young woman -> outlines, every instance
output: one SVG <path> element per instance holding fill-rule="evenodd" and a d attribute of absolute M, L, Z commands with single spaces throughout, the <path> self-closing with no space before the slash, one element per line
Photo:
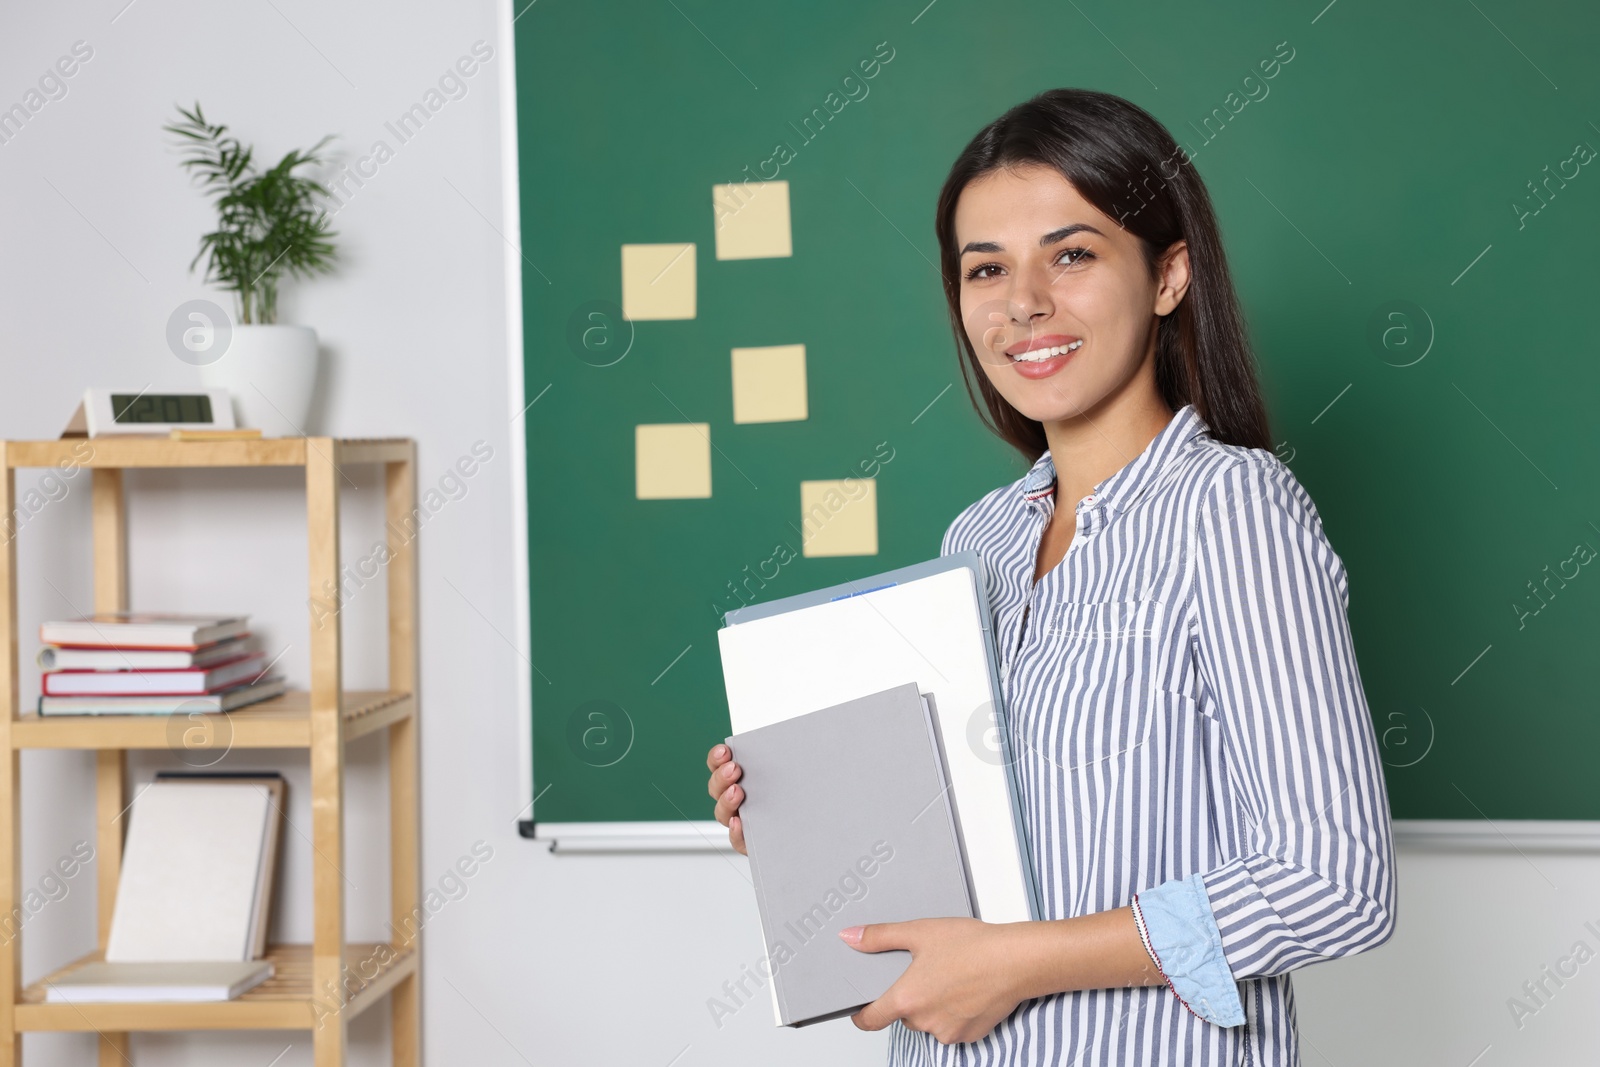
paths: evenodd
<path fill-rule="evenodd" d="M 935 217 L 946 294 L 972 400 L 989 426 L 1032 464 L 1025 477 L 990 492 L 957 515 L 943 538 L 943 554 L 976 548 L 984 559 L 1002 665 L 1009 737 L 1047 919 L 1003 924 L 948 918 L 876 924 L 840 932 L 858 950 L 910 949 L 913 963 L 886 993 L 853 1016 L 861 1029 L 890 1028 L 891 1065 L 1111 1064 L 1282 1067 L 1299 1063 L 1290 970 L 1381 945 L 1394 930 L 1396 892 L 1386 791 L 1347 619 L 1348 579 L 1305 489 L 1273 452 L 1251 354 L 1209 196 L 1185 154 L 1153 116 L 1115 95 L 1060 88 L 1019 105 L 979 132 L 953 164 Z M 716 816 L 742 853 L 740 768 L 723 744 L 707 755 Z"/>

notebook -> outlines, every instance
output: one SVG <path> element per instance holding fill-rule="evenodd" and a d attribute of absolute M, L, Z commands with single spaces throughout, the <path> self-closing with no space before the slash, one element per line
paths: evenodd
<path fill-rule="evenodd" d="M 286 807 L 286 782 L 279 772 L 239 772 L 161 771 L 156 774 L 156 782 L 180 782 L 199 784 L 220 782 L 254 784 L 267 790 L 274 810 L 268 814 L 268 828 L 259 871 L 248 939 L 251 949 L 248 959 L 257 959 L 265 954 L 274 882 L 282 834 L 283 812 Z"/>
<path fill-rule="evenodd" d="M 777 1025 L 796 1027 L 848 1015 L 881 996 L 912 962 L 909 950 L 863 953 L 840 940 L 836 931 L 852 925 L 949 916 L 974 917 L 967 876 L 956 834 L 932 707 L 912 682 L 727 737 L 746 793 L 740 812 L 758 905 Z"/>
<path fill-rule="evenodd" d="M 49 1003 L 129 1002 L 205 1002 L 230 1000 L 269 979 L 274 973 L 273 964 L 265 959 L 239 962 L 92 962 L 48 983 L 45 1000 Z"/>
<path fill-rule="evenodd" d="M 278 696 L 286 691 L 286 683 L 281 676 L 274 675 L 248 682 L 211 694 L 183 696 L 177 695 L 87 696 L 55 697 L 41 695 L 38 699 L 38 711 L 41 716 L 95 714 L 199 715 L 229 711 Z"/>
<path fill-rule="evenodd" d="M 63 669 L 44 672 L 41 679 L 43 693 L 51 696 L 200 695 L 209 694 L 260 678 L 271 664 L 264 663 L 264 653 L 257 651 L 242 654 L 232 659 L 204 666 L 173 669 Z"/>
<path fill-rule="evenodd" d="M 160 648 L 196 650 L 206 645 L 248 632 L 248 617 L 154 612 L 103 612 L 67 620 L 51 620 L 40 623 L 40 643 L 67 646 L 103 648 L 144 649 Z"/>
<path fill-rule="evenodd" d="M 862 695 L 912 681 L 930 697 L 947 765 L 957 829 L 969 871 L 976 917 L 995 923 L 1043 918 L 1019 788 L 1011 773 L 1012 759 L 981 557 L 969 550 L 835 586 L 729 612 L 718 636 L 731 725 L 735 733 L 750 730 Z"/>

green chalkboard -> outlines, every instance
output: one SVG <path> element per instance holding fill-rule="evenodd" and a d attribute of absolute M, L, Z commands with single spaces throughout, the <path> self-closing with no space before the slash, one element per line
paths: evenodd
<path fill-rule="evenodd" d="M 526 434 L 533 791 L 537 823 L 709 820 L 703 755 L 728 730 L 715 633 L 740 584 L 767 600 L 936 556 L 944 529 L 963 506 L 1024 470 L 1021 459 L 984 431 L 963 389 L 935 266 L 934 198 L 956 153 L 982 125 L 1039 90 L 1070 84 L 1119 93 L 1152 111 L 1188 149 L 1213 195 L 1258 354 L 1278 452 L 1311 492 L 1351 577 L 1351 620 L 1397 818 L 1600 819 L 1591 770 L 1600 750 L 1596 694 L 1600 608 L 1600 453 L 1592 239 L 1600 229 L 1600 167 L 1592 166 L 1600 8 L 1505 3 L 1297 4 L 838 2 L 753 6 L 721 0 L 527 6 L 516 22 Z M 810 559 L 800 555 L 800 481 L 856 476 L 877 457 L 878 555 Z M 774 172 L 791 192 L 792 257 L 717 260 L 711 186 Z M 729 355 L 732 348 L 805 344 L 810 408 L 805 421 L 734 424 Z M 698 306 L 692 320 L 626 322 L 619 317 L 623 244 L 694 243 Z M 709 426 L 713 488 L 706 499 L 636 499 L 635 425 L 692 422 Z M 1283 60 L 1270 82 L 1244 80 L 1273 56 Z"/>

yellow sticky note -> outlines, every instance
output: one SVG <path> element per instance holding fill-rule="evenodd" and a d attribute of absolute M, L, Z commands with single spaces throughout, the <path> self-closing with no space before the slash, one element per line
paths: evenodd
<path fill-rule="evenodd" d="M 696 317 L 696 246 L 692 243 L 682 244 L 624 244 L 621 249 L 622 279 L 622 305 L 624 317 L 634 321 L 692 319 Z"/>
<path fill-rule="evenodd" d="M 792 256 L 789 184 L 786 180 L 713 185 L 714 226 L 716 237 L 716 256 L 717 260 L 784 257 Z"/>
<path fill-rule="evenodd" d="M 704 498 L 711 497 L 711 475 L 709 423 L 681 423 L 677 424 L 640 424 L 636 426 L 636 496 L 640 499 Z"/>
<path fill-rule="evenodd" d="M 779 346 L 732 348 L 732 393 L 735 424 L 806 420 L 808 415 L 804 344 Z"/>
<path fill-rule="evenodd" d="M 829 556 L 874 555 L 878 553 L 877 521 L 875 480 L 870 478 L 851 478 L 841 480 L 801 481 L 801 500 L 803 539 L 803 555 L 808 557 Z"/>

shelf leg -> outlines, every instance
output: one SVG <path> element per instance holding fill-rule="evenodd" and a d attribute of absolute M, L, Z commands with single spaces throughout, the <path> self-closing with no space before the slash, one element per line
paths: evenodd
<path fill-rule="evenodd" d="M 344 989 L 345 925 L 343 791 L 345 745 L 343 740 L 340 551 L 338 442 L 329 438 L 307 438 L 306 473 L 308 530 L 310 650 L 311 675 L 310 696 L 311 741 L 310 750 L 313 865 L 313 998 L 336 1011 L 322 1014 L 313 1036 L 315 1067 L 344 1067 L 348 1027 L 342 1008 L 349 995 Z M 331 610 L 310 610 L 314 602 Z"/>
<path fill-rule="evenodd" d="M 92 505 L 94 604 L 96 612 L 127 611 L 127 536 L 123 470 L 115 468 L 95 468 L 92 472 Z"/>
<path fill-rule="evenodd" d="M 15 1028 L 15 1006 L 21 987 L 20 931 L 12 923 L 17 901 L 17 882 L 20 866 L 20 815 L 19 758 L 12 742 L 12 725 L 18 713 L 18 656 L 15 522 L 15 481 L 5 442 L 0 441 L 0 636 L 0 804 L 6 805 L 6 815 L 0 819 L 0 1067 L 20 1067 L 22 1047 L 21 1037 Z"/>
<path fill-rule="evenodd" d="M 115 1033 L 102 1033 L 98 1040 L 99 1050 L 98 1067 L 126 1067 L 133 1062 L 129 1036 L 125 1031 Z"/>
<path fill-rule="evenodd" d="M 413 951 L 420 951 L 416 921 L 420 899 L 418 730 L 420 710 L 417 662 L 418 658 L 415 443 L 406 461 L 386 465 L 386 526 L 388 533 L 388 642 L 389 688 L 413 694 L 413 715 L 389 728 L 389 768 L 391 848 L 391 926 L 396 944 L 409 943 Z M 416 1067 L 420 1061 L 420 972 L 415 972 L 391 990 L 392 1061 L 395 1067 Z"/>
<path fill-rule="evenodd" d="M 313 1067 L 345 1067 L 347 1054 L 348 1024 L 342 1015 L 325 1019 L 321 1027 L 313 1032 Z"/>
<path fill-rule="evenodd" d="M 125 752 L 121 750 L 97 750 L 96 755 L 96 798 L 98 911 L 99 947 L 104 953 L 109 935 L 119 880 L 123 833 L 127 821 L 123 811 L 125 804 Z M 128 1034 L 124 1032 L 102 1032 L 99 1037 L 98 1067 L 123 1067 L 132 1062 Z"/>
<path fill-rule="evenodd" d="M 123 469 L 95 468 L 92 472 L 92 498 L 94 609 L 97 613 L 128 610 L 127 535 Z M 96 849 L 99 946 L 103 953 L 108 940 L 120 875 L 120 865 L 125 826 L 126 763 L 124 750 L 96 751 Z M 119 1067 L 131 1061 L 128 1033 L 110 1032 L 99 1035 L 99 1067 Z"/>

